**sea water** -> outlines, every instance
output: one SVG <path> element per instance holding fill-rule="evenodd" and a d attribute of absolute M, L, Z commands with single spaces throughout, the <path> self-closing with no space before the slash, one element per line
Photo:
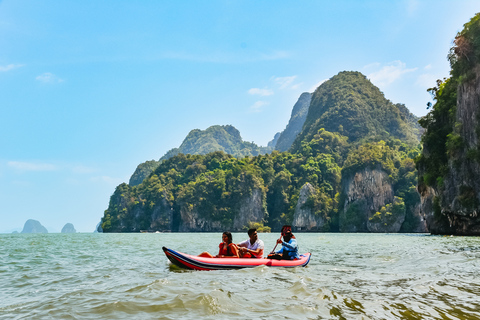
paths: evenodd
<path fill-rule="evenodd" d="M 0 319 L 439 319 L 480 319 L 480 238 L 398 234 L 342 234 L 300 233 L 296 235 L 301 252 L 312 252 L 312 258 L 306 268 L 271 268 L 263 266 L 250 269 L 214 271 L 186 271 L 170 264 L 161 248 L 165 246 L 188 254 L 198 254 L 205 250 L 217 254 L 221 233 L 160 233 L 156 234 L 0 234 Z M 258 234 L 265 243 L 265 252 L 273 249 L 278 234 Z M 234 243 L 247 239 L 246 233 L 233 233 Z"/>

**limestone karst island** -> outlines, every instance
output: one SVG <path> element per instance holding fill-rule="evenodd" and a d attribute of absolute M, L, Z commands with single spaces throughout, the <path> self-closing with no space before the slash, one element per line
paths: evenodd
<path fill-rule="evenodd" d="M 435 101 L 427 115 L 419 120 L 400 102 L 392 102 L 360 72 L 342 71 L 322 84 L 312 93 L 303 93 L 293 108 L 290 120 L 283 132 L 277 134 L 266 148 L 243 141 L 238 130 L 231 126 L 213 126 L 205 130 L 191 130 L 179 148 L 171 150 L 162 158 L 140 164 L 128 183 L 120 184 L 114 192 L 98 227 L 105 232 L 170 232 L 243 231 L 252 225 L 261 230 L 279 230 L 283 224 L 289 224 L 297 231 L 332 232 L 427 232 L 438 234 L 480 235 L 480 105 L 480 15 L 476 14 L 456 36 L 448 57 L 451 67 L 450 77 L 438 81 L 436 86 L 430 89 Z"/>

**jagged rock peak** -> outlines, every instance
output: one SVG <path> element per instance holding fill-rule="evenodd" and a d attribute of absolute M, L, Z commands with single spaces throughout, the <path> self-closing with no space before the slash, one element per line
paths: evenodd
<path fill-rule="evenodd" d="M 301 94 L 301 95 L 296 103 L 293 108 L 289 122 L 284 131 L 280 135 L 275 145 L 275 150 L 282 151 L 287 151 L 291 146 L 297 136 L 301 131 L 305 121 L 311 101 L 312 97 L 312 93 L 305 92 Z"/>

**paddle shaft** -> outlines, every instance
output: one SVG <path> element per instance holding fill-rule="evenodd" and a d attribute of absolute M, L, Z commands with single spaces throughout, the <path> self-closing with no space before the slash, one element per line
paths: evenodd
<path fill-rule="evenodd" d="M 271 253 L 275 253 L 274 252 L 278 244 L 278 242 L 277 242 L 274 248 L 271 252 Z M 282 238 L 282 236 L 280 236 L 279 240 L 283 239 Z"/>

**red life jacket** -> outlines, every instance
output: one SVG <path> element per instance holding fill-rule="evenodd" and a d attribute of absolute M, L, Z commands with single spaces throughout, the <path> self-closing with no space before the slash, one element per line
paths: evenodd
<path fill-rule="evenodd" d="M 224 248 L 224 244 L 222 241 L 219 246 L 219 255 L 222 256 L 234 256 L 232 248 L 233 244 L 233 243 L 228 244 L 226 248 Z"/>

